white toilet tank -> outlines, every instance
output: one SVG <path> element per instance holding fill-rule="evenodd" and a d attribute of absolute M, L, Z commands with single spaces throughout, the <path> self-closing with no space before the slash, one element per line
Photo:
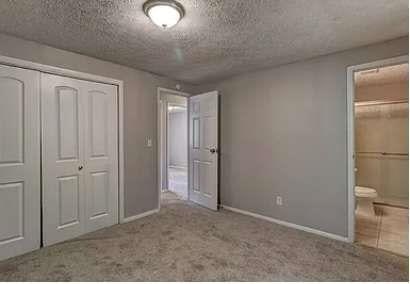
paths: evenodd
<path fill-rule="evenodd" d="M 377 196 L 377 191 L 374 189 L 369 187 L 357 186 L 355 188 L 355 196 L 358 197 L 372 198 L 376 198 L 378 195 Z"/>

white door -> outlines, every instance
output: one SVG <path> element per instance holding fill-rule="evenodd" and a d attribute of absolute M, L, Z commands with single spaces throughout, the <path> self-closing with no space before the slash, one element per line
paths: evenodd
<path fill-rule="evenodd" d="M 41 74 L 42 132 L 42 151 L 43 161 L 42 165 L 43 185 L 43 243 L 48 245 L 81 235 L 84 231 L 85 216 L 84 171 L 80 170 L 84 160 L 84 136 L 83 111 L 81 102 L 83 89 L 81 81 L 64 77 L 47 74 Z"/>
<path fill-rule="evenodd" d="M 189 97 L 189 188 L 189 199 L 194 202 L 213 210 L 218 210 L 218 94 L 216 91 Z"/>
<path fill-rule="evenodd" d="M 28 252 L 40 248 L 40 113 L 39 90 L 40 82 L 40 72 L 5 66 L 0 66 L 0 260 Z"/>
<path fill-rule="evenodd" d="M 117 87 L 112 85 L 89 82 L 84 82 L 85 91 L 82 95 L 83 107 L 86 114 L 84 117 L 85 151 L 85 157 L 83 165 L 83 174 L 85 177 L 86 199 L 86 232 L 92 231 L 115 224 L 117 223 L 118 217 L 118 157 L 117 105 Z"/>
<path fill-rule="evenodd" d="M 44 244 L 48 245 L 70 239 L 85 233 L 117 223 L 117 196 L 118 192 L 117 171 L 117 122 L 116 87 L 109 85 L 94 83 L 48 74 L 42 74 L 41 81 L 43 141 L 42 145 L 43 161 L 43 236 Z"/>

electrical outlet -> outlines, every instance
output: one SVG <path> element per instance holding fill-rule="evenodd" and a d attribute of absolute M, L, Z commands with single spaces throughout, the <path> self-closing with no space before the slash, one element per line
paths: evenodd
<path fill-rule="evenodd" d="M 277 196 L 276 199 L 276 203 L 278 206 L 282 206 L 282 197 L 281 196 Z"/>

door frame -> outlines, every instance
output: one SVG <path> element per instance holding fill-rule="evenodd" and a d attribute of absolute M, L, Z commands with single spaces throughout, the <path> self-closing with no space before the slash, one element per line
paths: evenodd
<path fill-rule="evenodd" d="M 408 54 L 403 56 L 400 56 L 386 59 L 373 61 L 363 64 L 351 66 L 347 67 L 347 170 L 348 214 L 347 218 L 348 228 L 348 236 L 347 241 L 353 243 L 355 240 L 355 170 L 355 109 L 354 100 L 355 96 L 354 77 L 354 73 L 360 71 L 401 64 L 408 63 Z"/>
<path fill-rule="evenodd" d="M 116 79 L 73 70 L 69 69 L 52 66 L 15 58 L 0 55 L 0 64 L 8 66 L 23 68 L 61 76 L 88 81 L 113 85 L 117 86 L 118 104 L 118 178 L 118 212 L 119 210 L 118 219 L 118 223 L 124 223 L 125 216 L 124 197 L 124 128 L 123 130 L 124 122 L 124 110 L 123 81 Z"/>
<path fill-rule="evenodd" d="M 157 210 L 159 211 L 161 207 L 161 202 L 162 180 L 162 161 L 161 159 L 163 155 L 162 146 L 162 109 L 161 94 L 164 92 L 174 95 L 186 98 L 187 100 L 187 113 L 189 113 L 189 98 L 191 94 L 184 92 L 170 89 L 162 87 L 158 87 L 157 90 L 157 140 L 156 138 L 157 144 L 157 181 L 158 201 L 157 199 L 158 205 Z M 189 201 L 189 187 L 190 183 L 189 178 L 189 146 L 187 147 L 188 167 L 188 174 L 187 195 Z M 187 114 L 187 127 L 189 127 L 189 120 Z M 168 141 L 168 132 L 165 137 Z M 166 147 L 168 148 L 168 142 Z"/>

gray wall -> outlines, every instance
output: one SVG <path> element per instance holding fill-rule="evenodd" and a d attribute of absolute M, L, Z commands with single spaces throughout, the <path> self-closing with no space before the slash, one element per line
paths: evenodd
<path fill-rule="evenodd" d="M 169 157 L 169 165 L 174 166 L 183 167 L 187 167 L 188 165 L 187 149 L 188 145 L 187 126 L 187 111 L 177 112 L 169 113 L 168 127 Z"/>
<path fill-rule="evenodd" d="M 157 117 L 156 112 L 157 87 L 174 88 L 177 82 L 169 79 L 119 65 L 85 56 L 57 49 L 43 45 L 9 36 L 0 34 L 0 55 L 8 56 L 59 67 L 115 78 L 124 81 L 124 133 L 125 143 L 124 147 L 125 153 L 125 216 L 132 216 L 156 208 L 158 204 L 158 195 L 156 173 L 156 157 L 157 153 L 156 138 Z M 153 138 L 153 147 L 149 148 L 145 147 L 145 139 L 148 135 Z M 182 86 L 182 90 L 189 92 L 189 86 Z"/>
<path fill-rule="evenodd" d="M 221 93 L 221 176 L 220 187 L 221 203 L 230 206 L 347 237 L 347 194 L 346 73 L 346 67 L 385 58 L 408 54 L 408 37 L 393 41 L 320 57 L 275 68 L 241 75 L 196 89 L 198 93 L 215 89 Z M 275 195 L 283 196 L 283 206 L 275 206 Z"/>

